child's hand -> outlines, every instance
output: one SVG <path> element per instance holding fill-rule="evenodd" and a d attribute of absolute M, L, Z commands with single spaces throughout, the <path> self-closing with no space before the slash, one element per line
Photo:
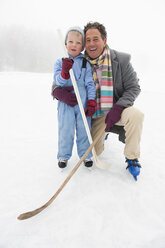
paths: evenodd
<path fill-rule="evenodd" d="M 96 105 L 96 101 L 94 100 L 88 100 L 87 103 L 87 105 L 85 109 L 85 113 L 87 117 L 90 117 L 95 113 L 96 109 L 95 110 Z"/>
<path fill-rule="evenodd" d="M 72 67 L 74 62 L 74 61 L 68 58 L 64 58 L 66 59 L 63 59 L 62 66 L 61 76 L 65 79 L 69 79 L 70 78 L 69 71 Z"/>

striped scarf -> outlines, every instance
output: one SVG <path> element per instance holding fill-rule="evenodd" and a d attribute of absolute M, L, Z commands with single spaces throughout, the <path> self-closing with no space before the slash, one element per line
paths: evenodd
<path fill-rule="evenodd" d="M 113 87 L 112 68 L 111 63 L 110 50 L 107 44 L 105 47 L 102 55 L 96 59 L 92 60 L 87 56 L 86 58 L 90 63 L 92 67 L 93 75 L 94 80 L 96 88 L 96 111 L 94 115 L 92 117 L 94 118 L 104 115 L 104 111 L 109 111 L 113 104 Z M 99 67 L 102 67 L 101 81 L 100 84 L 96 72 Z"/>

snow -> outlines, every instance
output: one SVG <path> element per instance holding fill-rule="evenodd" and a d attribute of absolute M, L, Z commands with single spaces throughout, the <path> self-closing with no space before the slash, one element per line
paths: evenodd
<path fill-rule="evenodd" d="M 94 167 L 91 172 L 82 164 L 52 204 L 39 214 L 29 219 L 21 221 L 17 219 L 19 214 L 36 209 L 48 201 L 55 193 L 79 160 L 74 146 L 73 155 L 66 170 L 62 172 L 58 169 L 56 156 L 57 152 L 57 101 L 52 99 L 50 94 L 53 75 L 21 72 L 0 72 L 0 162 L 1 167 L 0 178 L 0 248 L 94 248 L 165 248 L 165 172 L 164 165 L 165 157 L 164 148 L 165 132 L 163 122 L 165 90 L 156 92 L 151 90 L 143 90 L 134 105 L 145 113 L 144 127 L 141 144 L 141 156 L 140 161 L 143 167 L 137 183 L 125 168 L 126 166 L 123 151 L 124 145 L 120 142 L 115 134 L 110 134 L 105 146 L 105 152 L 98 158 L 112 165 L 107 171 Z"/>

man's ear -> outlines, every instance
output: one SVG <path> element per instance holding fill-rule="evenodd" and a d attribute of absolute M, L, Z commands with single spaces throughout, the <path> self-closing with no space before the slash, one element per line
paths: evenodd
<path fill-rule="evenodd" d="M 104 48 L 106 46 L 107 40 L 105 37 L 104 42 Z"/>

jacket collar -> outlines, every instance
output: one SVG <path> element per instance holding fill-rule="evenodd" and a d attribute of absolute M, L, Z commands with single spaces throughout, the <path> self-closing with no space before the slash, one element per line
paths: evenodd
<path fill-rule="evenodd" d="M 70 54 L 68 54 L 70 59 L 72 59 L 72 60 L 84 57 L 82 53 L 80 53 L 77 57 L 73 58 Z"/>
<path fill-rule="evenodd" d="M 116 54 L 114 50 L 110 49 L 111 59 L 112 67 L 113 81 L 114 83 L 115 81 L 116 75 L 118 64 L 118 62 Z"/>

